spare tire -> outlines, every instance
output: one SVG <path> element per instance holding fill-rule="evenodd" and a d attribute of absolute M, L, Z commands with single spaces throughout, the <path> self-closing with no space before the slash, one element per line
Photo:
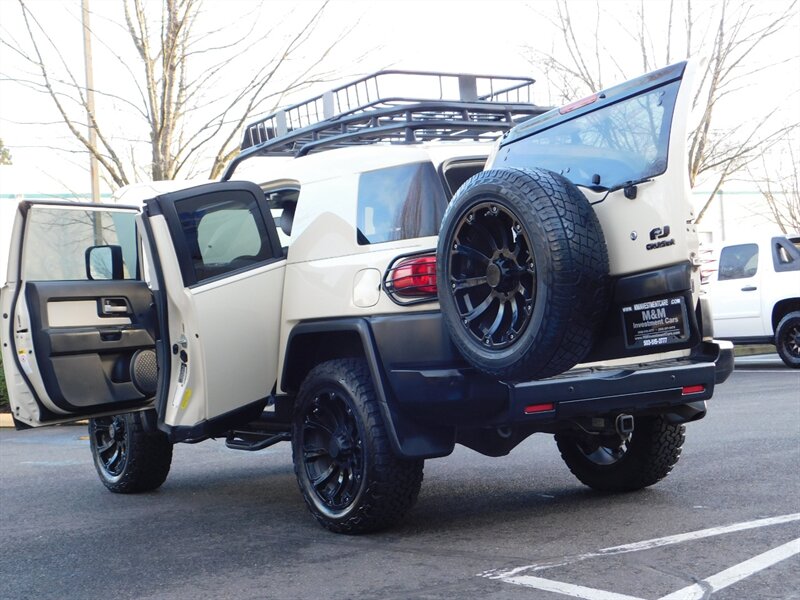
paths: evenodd
<path fill-rule="evenodd" d="M 437 280 L 442 314 L 453 343 L 472 366 L 495 377 L 513 380 L 545 378 L 566 371 L 585 358 L 593 345 L 596 332 L 607 311 L 609 296 L 608 255 L 600 223 L 586 198 L 567 178 L 543 169 L 506 168 L 481 172 L 464 183 L 448 206 L 443 219 L 437 251 Z"/>

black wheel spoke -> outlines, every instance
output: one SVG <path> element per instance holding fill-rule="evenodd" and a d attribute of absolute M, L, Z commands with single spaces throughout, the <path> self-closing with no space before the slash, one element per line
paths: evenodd
<path fill-rule="evenodd" d="M 505 224 L 500 220 L 496 225 L 495 230 L 498 232 L 500 240 L 498 248 L 509 250 L 512 246 L 510 236 Z"/>
<path fill-rule="evenodd" d="M 332 436 L 334 432 L 329 426 L 325 424 L 318 418 L 312 418 L 312 414 L 307 415 L 305 424 L 307 429 L 316 430 L 321 430 L 327 434 Z"/>
<path fill-rule="evenodd" d="M 337 471 L 335 463 L 331 463 L 324 471 L 312 479 L 312 485 L 316 488 L 324 487 L 323 486 Z"/>
<path fill-rule="evenodd" d="M 341 502 L 341 495 L 344 488 L 346 484 L 346 476 L 341 470 L 339 473 L 339 477 L 336 479 L 335 486 L 330 492 L 330 496 L 332 500 L 337 502 Z"/>
<path fill-rule="evenodd" d="M 115 463 L 123 456 L 118 445 L 114 451 L 110 458 L 105 461 L 105 464 L 108 470 L 113 470 L 115 466 Z"/>
<path fill-rule="evenodd" d="M 490 294 L 478 305 L 474 308 L 470 310 L 465 314 L 462 314 L 462 318 L 467 321 L 472 321 L 483 314 L 489 307 L 494 299 L 494 295 Z"/>
<path fill-rule="evenodd" d="M 97 452 L 102 454 L 103 453 L 108 450 L 114 446 L 115 442 L 113 439 L 108 439 L 108 441 L 98 445 L 97 450 Z"/>
<path fill-rule="evenodd" d="M 516 331 L 517 319 L 518 321 L 519 313 L 517 306 L 517 299 L 513 298 L 509 303 L 511 307 L 511 312 L 510 331 Z"/>
<path fill-rule="evenodd" d="M 487 240 L 491 246 L 494 251 L 498 250 L 498 245 L 496 241 L 494 236 L 488 228 L 479 221 L 475 220 L 472 224 L 472 229 Z"/>
<path fill-rule="evenodd" d="M 506 309 L 506 302 L 500 302 L 498 309 L 497 314 L 487 333 L 487 337 L 492 338 L 499 329 L 505 315 Z"/>
<path fill-rule="evenodd" d="M 479 261 L 484 264 L 488 264 L 491 259 L 487 256 L 478 250 L 472 247 L 457 243 L 453 251 L 454 254 L 459 254 Z"/>
<path fill-rule="evenodd" d="M 329 456 L 329 453 L 327 449 L 320 447 L 316 447 L 314 448 L 304 448 L 303 454 L 306 459 L 314 459 L 319 458 L 325 456 Z"/>
<path fill-rule="evenodd" d="M 463 279 L 453 279 L 453 289 L 457 291 L 460 290 L 471 288 L 487 284 L 487 277 L 485 276 L 471 277 Z"/>

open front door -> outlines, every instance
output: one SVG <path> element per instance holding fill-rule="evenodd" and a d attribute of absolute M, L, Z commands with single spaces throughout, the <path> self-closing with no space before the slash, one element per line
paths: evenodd
<path fill-rule="evenodd" d="M 156 390 L 155 317 L 150 290 L 141 277 L 136 228 L 137 208 L 66 203 L 22 202 L 16 216 L 9 257 L 8 282 L 0 293 L 2 308 L 2 354 L 12 411 L 18 427 L 52 424 L 93 416 L 125 412 L 150 406 Z"/>
<path fill-rule="evenodd" d="M 239 423 L 255 418 L 263 409 L 276 384 L 280 320 L 285 267 L 285 260 L 274 222 L 262 190 L 252 183 L 224 182 L 205 185 L 158 197 L 146 203 L 143 218 L 154 266 L 153 285 L 163 336 L 159 343 L 162 359 L 157 408 L 162 428 L 169 431 L 173 441 L 198 438 L 221 433 Z"/>

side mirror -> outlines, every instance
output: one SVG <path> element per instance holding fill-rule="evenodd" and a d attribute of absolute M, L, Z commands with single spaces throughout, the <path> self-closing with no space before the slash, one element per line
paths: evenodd
<path fill-rule="evenodd" d="M 89 280 L 120 280 L 124 279 L 124 269 L 122 249 L 120 245 L 99 245 L 87 248 L 85 255 L 86 275 Z"/>

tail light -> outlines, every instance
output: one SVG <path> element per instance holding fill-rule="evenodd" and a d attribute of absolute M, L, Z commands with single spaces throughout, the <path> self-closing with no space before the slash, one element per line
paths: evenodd
<path fill-rule="evenodd" d="M 384 288 L 391 298 L 399 304 L 410 304 L 428 301 L 435 299 L 437 295 L 436 266 L 436 259 L 435 254 L 419 254 L 411 256 L 399 257 L 389 267 L 384 278 Z"/>
<path fill-rule="evenodd" d="M 695 385 L 683 386 L 682 391 L 682 396 L 705 392 L 705 386 L 701 384 Z"/>

